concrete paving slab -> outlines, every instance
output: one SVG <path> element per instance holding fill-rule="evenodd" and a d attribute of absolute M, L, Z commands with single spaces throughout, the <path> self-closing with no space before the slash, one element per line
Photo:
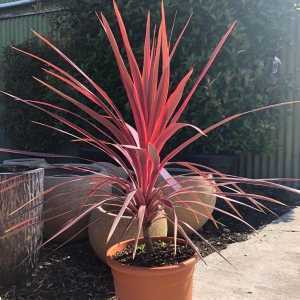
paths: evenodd
<path fill-rule="evenodd" d="M 252 235 L 247 241 L 230 245 L 227 249 L 223 250 L 222 254 L 231 262 L 234 267 L 231 266 L 215 253 L 206 258 L 207 266 L 200 262 L 196 269 L 194 281 L 194 300 L 249 300 L 300 300 L 300 206 L 290 212 Z"/>

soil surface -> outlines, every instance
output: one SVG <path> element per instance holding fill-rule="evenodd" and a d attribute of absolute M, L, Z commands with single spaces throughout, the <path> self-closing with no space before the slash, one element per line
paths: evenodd
<path fill-rule="evenodd" d="M 51 300 L 55 299 L 64 300 L 70 299 L 79 300 L 91 299 L 104 300 L 112 300 L 114 296 L 113 282 L 109 267 L 102 263 L 97 259 L 89 245 L 89 241 L 84 241 L 69 244 L 59 249 L 54 244 L 44 247 L 41 252 L 40 262 L 35 272 L 33 273 L 31 278 L 24 279 L 24 282 L 16 286 L 0 289 L 0 300 L 20 300 L 27 299 L 34 300 L 47 299 Z"/>
<path fill-rule="evenodd" d="M 115 260 L 123 264 L 141 267 L 158 267 L 170 265 L 175 265 L 189 259 L 194 256 L 195 252 L 190 246 L 185 244 L 181 245 L 182 244 L 177 245 L 176 250 L 176 255 L 174 255 L 174 243 L 169 241 L 163 241 L 159 240 L 153 242 L 153 253 L 147 251 L 144 243 L 138 245 L 135 259 L 133 260 L 134 245 L 128 245 L 125 249 L 121 251 L 116 253 Z"/>
<path fill-rule="evenodd" d="M 53 299 L 64 300 L 68 299 L 81 300 L 89 299 L 106 300 L 110 300 L 114 299 L 114 292 L 112 276 L 108 267 L 97 259 L 90 247 L 88 241 L 71 243 L 59 249 L 53 244 L 42 249 L 40 257 L 40 262 L 32 277 L 24 279 L 23 283 L 18 285 L 7 288 L 0 287 L 0 300 L 17 300 L 30 299 L 34 300 L 45 299 Z M 242 224 L 238 221 L 215 212 L 215 218 L 226 225 L 216 229 L 211 223 L 207 223 L 201 232 L 202 236 L 206 238 L 217 250 L 222 250 L 229 244 L 246 240 L 248 236 L 252 232 L 247 226 Z M 258 228 L 272 221 L 278 217 L 270 214 L 262 214 L 247 208 L 241 208 L 241 213 L 245 218 L 253 227 Z M 290 206 L 290 207 L 269 205 L 274 212 L 281 215 L 300 203 L 298 198 L 294 199 L 288 198 L 286 194 L 277 194 L 276 198 L 281 200 Z M 203 256 L 208 255 L 214 251 L 196 236 L 192 238 L 199 248 Z M 216 205 L 220 208 L 226 208 L 220 200 Z M 266 194 L 271 195 L 267 191 Z"/>

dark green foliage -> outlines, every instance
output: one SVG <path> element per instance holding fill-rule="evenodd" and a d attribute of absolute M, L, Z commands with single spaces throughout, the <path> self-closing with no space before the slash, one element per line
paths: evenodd
<path fill-rule="evenodd" d="M 57 150 L 67 142 L 66 138 L 52 130 L 34 124 L 30 121 L 36 121 L 45 123 L 54 124 L 51 118 L 39 111 L 22 103 L 11 100 L 7 97 L 2 96 L 5 106 L 2 114 L 1 123 L 1 127 L 5 130 L 4 134 L 9 137 L 9 141 L 14 148 L 34 151 L 45 150 Z M 5 63 L 3 64 L 4 76 L 4 89 L 9 92 L 24 99 L 33 100 L 47 100 L 49 92 L 39 84 L 33 80 L 32 75 L 44 79 L 45 77 L 40 68 L 40 64 L 33 60 L 20 54 L 16 54 L 16 51 L 8 48 L 5 53 Z M 44 58 L 54 58 L 52 53 L 43 46 L 35 41 L 32 40 L 20 45 L 20 48 L 35 53 L 42 53 Z M 51 101 L 57 104 L 62 102 L 51 95 Z"/>
<path fill-rule="evenodd" d="M 173 42 L 192 11 L 192 21 L 179 48 L 173 64 L 173 82 L 176 83 L 192 64 L 197 73 L 203 65 L 213 48 L 228 26 L 236 18 L 239 22 L 238 29 L 228 44 L 206 79 L 205 85 L 201 87 L 192 101 L 185 117 L 189 122 L 204 128 L 228 115 L 282 100 L 284 95 L 285 81 L 279 76 L 274 80 L 271 73 L 274 55 L 281 57 L 282 48 L 288 43 L 287 34 L 289 19 L 294 8 L 293 1 L 271 0 L 165 0 L 169 17 L 169 27 L 171 27 L 173 16 L 177 13 Z M 61 17 L 53 20 L 54 29 L 63 39 L 63 50 L 94 79 L 101 84 L 123 111 L 127 111 L 126 100 L 113 59 L 112 52 L 95 16 L 95 11 L 102 11 L 113 24 L 111 1 L 103 0 L 65 0 L 58 2 L 66 8 Z M 264 113 L 260 113 L 235 122 L 219 130 L 190 147 L 189 151 L 200 153 L 237 153 L 243 151 L 263 152 L 271 149 L 275 140 L 269 137 L 275 136 L 278 114 L 273 110 Z M 13 55 L 9 52 L 6 56 L 6 69 L 8 73 L 5 79 L 6 89 L 24 97 L 49 98 L 55 102 L 56 98 L 43 91 L 30 80 L 30 74 L 38 73 L 37 65 L 27 58 Z M 29 130 L 28 120 L 40 118 L 41 114 L 22 108 L 18 108 L 19 113 L 11 117 L 10 108 L 6 112 L 7 124 L 16 145 L 42 150 L 49 150 L 53 144 L 50 131 L 42 129 Z M 142 48 L 147 10 L 151 9 L 153 19 L 157 20 L 159 16 L 159 0 L 130 0 L 128 1 L 118 1 L 128 28 L 132 43 L 137 53 L 141 53 Z M 39 52 L 44 56 L 56 56 L 35 43 L 29 43 Z M 186 133 L 184 131 L 179 138 L 184 138 Z M 42 140 L 37 142 L 36 135 Z"/>

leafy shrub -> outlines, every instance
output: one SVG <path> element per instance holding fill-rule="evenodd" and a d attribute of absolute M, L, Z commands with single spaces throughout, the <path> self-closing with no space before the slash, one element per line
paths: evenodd
<path fill-rule="evenodd" d="M 188 0 L 183 6 L 181 0 L 165 0 L 169 18 L 169 27 L 171 27 L 173 16 L 178 12 L 174 31 L 177 33 L 192 11 L 193 17 L 173 63 L 174 67 L 173 82 L 177 82 L 190 65 L 195 64 L 197 71 L 205 63 L 220 35 L 235 18 L 239 21 L 238 29 L 207 78 L 205 86 L 200 88 L 184 117 L 190 122 L 203 128 L 227 115 L 276 102 L 283 97 L 286 84 L 278 75 L 275 81 L 271 74 L 273 58 L 280 55 L 282 48 L 288 43 L 287 26 L 293 7 L 293 1 L 269 0 L 231 0 L 208 1 L 204 0 Z M 94 11 L 104 11 L 108 19 L 112 20 L 112 12 L 106 0 L 64 0 L 58 2 L 65 7 L 64 13 L 58 18 L 52 20 L 54 30 L 63 37 L 63 48 L 70 57 L 93 78 L 102 83 L 104 88 L 117 103 L 124 113 L 127 109 L 125 95 L 120 83 L 116 66 L 112 67 L 112 52 L 108 45 L 107 40 L 96 19 Z M 245 151 L 261 152 L 270 150 L 276 141 L 269 136 L 275 136 L 278 114 L 273 110 L 245 118 L 219 130 L 210 136 L 204 143 L 200 141 L 188 149 L 192 152 L 213 153 L 234 153 Z M 47 150 L 52 148 L 53 143 L 45 129 L 32 129 L 28 123 L 28 108 L 24 108 L 25 113 L 15 114 L 15 107 L 10 105 L 6 111 L 4 122 L 15 145 L 32 149 Z M 6 89 L 17 95 L 24 94 L 19 92 L 22 87 L 22 82 L 30 80 L 27 73 L 31 60 L 8 52 L 6 56 L 6 74 L 5 83 Z M 144 17 L 150 7 L 155 22 L 158 18 L 159 1 L 153 0 L 118 1 L 129 29 L 144 26 Z M 129 30 L 129 35 L 136 52 L 142 54 L 143 33 L 139 29 L 134 35 Z M 27 96 L 47 97 L 48 93 L 33 85 L 26 89 Z M 36 45 L 36 52 L 49 57 L 53 56 L 36 43 L 32 41 L 28 46 Z M 29 116 L 33 119 L 42 118 L 41 114 L 32 111 Z M 30 73 L 39 72 L 31 68 Z M 186 136 L 183 131 L 182 138 Z M 14 115 L 10 113 L 13 109 Z"/>
<path fill-rule="evenodd" d="M 5 137 L 9 137 L 9 141 L 15 148 L 34 151 L 43 150 L 55 150 L 66 144 L 67 139 L 57 133 L 49 129 L 49 130 L 32 123 L 31 121 L 35 121 L 47 123 L 50 118 L 31 108 L 25 105 L 6 98 L 4 103 L 5 107 L 1 121 L 1 127 L 4 128 Z M 38 99 L 47 99 L 49 92 L 44 89 L 32 79 L 32 74 L 39 78 L 45 77 L 41 72 L 39 64 L 27 58 L 22 55 L 16 54 L 15 49 L 7 48 L 5 52 L 5 61 L 3 65 L 4 81 L 4 89 L 16 95 L 21 95 L 25 99 L 31 99 L 35 97 Z M 33 40 L 30 40 L 19 46 L 22 49 L 36 53 L 43 53 L 44 57 L 52 57 L 52 53 L 45 47 Z M 58 100 L 54 102 L 60 102 Z"/>

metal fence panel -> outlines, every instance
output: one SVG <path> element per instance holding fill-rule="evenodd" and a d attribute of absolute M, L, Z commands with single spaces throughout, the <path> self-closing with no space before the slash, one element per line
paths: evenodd
<path fill-rule="evenodd" d="M 272 155 L 263 155 L 245 154 L 240 156 L 240 162 L 239 175 L 257 178 L 280 178 L 284 177 L 293 178 L 300 178 L 300 104 L 295 104 L 281 109 L 279 121 L 280 123 L 278 134 L 278 145 Z M 289 82 L 289 93 L 286 101 L 296 100 L 300 100 L 300 58 L 299 54 L 300 50 L 300 16 L 299 12 L 295 12 L 295 16 L 291 21 L 289 31 L 291 35 L 290 39 L 291 43 L 287 45 L 283 51 L 282 56 L 283 69 L 284 75 Z"/>

